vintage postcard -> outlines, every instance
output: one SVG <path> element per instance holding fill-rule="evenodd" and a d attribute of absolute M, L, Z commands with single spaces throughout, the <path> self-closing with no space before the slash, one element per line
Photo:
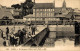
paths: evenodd
<path fill-rule="evenodd" d="M 52 50 L 57 51 L 80 51 L 80 0 L 0 0 L 0 51 L 54 51 Z"/>

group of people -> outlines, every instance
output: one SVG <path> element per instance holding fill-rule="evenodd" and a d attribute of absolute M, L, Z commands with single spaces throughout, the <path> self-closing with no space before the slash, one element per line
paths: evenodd
<path fill-rule="evenodd" d="M 6 29 L 6 33 L 5 31 L 6 37 L 3 36 L 3 33 L 2 36 L 3 40 L 4 39 L 3 45 L 6 46 L 6 40 L 8 40 L 8 44 L 13 46 L 14 45 L 20 45 L 24 43 L 25 43 L 26 39 L 33 36 L 30 35 L 35 35 L 35 26 L 33 25 L 34 26 L 30 26 L 28 27 L 30 28 L 26 29 L 27 28 L 19 29 L 15 34 L 13 29 L 11 33 L 10 31 L 12 30 L 8 28 L 10 27 L 7 27 Z M 29 32 L 29 30 L 30 30 L 30 31 Z"/>
<path fill-rule="evenodd" d="M 19 45 L 24 43 L 26 39 L 26 30 L 23 28 L 22 30 L 18 30 L 18 32 L 14 34 L 11 34 L 10 37 L 10 44 L 13 45 Z"/>
<path fill-rule="evenodd" d="M 8 26 L 6 29 L 6 36 L 4 38 L 4 34 L 2 38 L 4 39 L 3 45 L 6 46 L 12 45 L 11 46 L 23 44 L 25 42 L 26 38 L 26 30 L 23 28 L 22 30 L 18 30 L 18 32 L 14 33 L 10 33 Z M 14 31 L 13 30 L 13 32 L 14 32 Z"/>

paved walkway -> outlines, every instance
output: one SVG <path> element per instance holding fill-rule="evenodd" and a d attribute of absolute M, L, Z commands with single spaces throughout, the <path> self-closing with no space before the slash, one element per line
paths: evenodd
<path fill-rule="evenodd" d="M 3 40 L 0 36 L 0 46 L 3 46 L 4 38 Z"/>

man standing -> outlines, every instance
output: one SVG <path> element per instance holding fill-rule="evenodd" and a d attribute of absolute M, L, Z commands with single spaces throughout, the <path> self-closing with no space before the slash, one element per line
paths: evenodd
<path fill-rule="evenodd" d="M 23 44 L 23 39 L 24 35 L 22 31 L 22 30 L 19 31 L 19 35 L 20 41 L 19 39 L 19 44 Z"/>
<path fill-rule="evenodd" d="M 3 32 L 0 28 L 0 35 L 2 39 L 3 37 Z"/>
<path fill-rule="evenodd" d="M 7 40 L 8 40 L 9 28 L 7 26 L 6 31 L 6 32 Z"/>
<path fill-rule="evenodd" d="M 31 27 L 32 31 L 32 35 L 35 35 L 35 26 L 34 25 Z"/>
<path fill-rule="evenodd" d="M 23 42 L 27 41 L 26 40 L 26 31 L 23 27 L 22 31 L 23 33 Z"/>

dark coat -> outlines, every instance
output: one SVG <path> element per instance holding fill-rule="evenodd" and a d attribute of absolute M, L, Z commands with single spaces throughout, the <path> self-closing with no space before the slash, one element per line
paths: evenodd
<path fill-rule="evenodd" d="M 6 30 L 6 34 L 10 33 L 9 32 L 9 28 L 7 26 Z"/>

